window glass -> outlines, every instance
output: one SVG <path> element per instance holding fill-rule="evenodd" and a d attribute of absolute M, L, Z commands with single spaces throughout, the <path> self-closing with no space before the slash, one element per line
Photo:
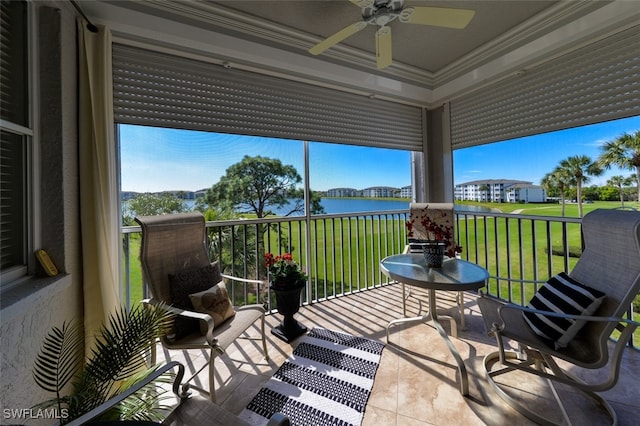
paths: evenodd
<path fill-rule="evenodd" d="M 24 137 L 4 131 L 0 131 L 0 197 L 2 201 L 0 212 L 2 231 L 0 232 L 2 251 L 0 255 L 2 271 L 25 264 L 25 205 L 24 198 L 25 178 L 24 167 L 26 160 Z"/>
<path fill-rule="evenodd" d="M 304 186 L 304 146 L 301 141 L 198 131 L 131 125 L 118 125 L 119 138 L 123 221 L 124 225 L 133 225 L 133 216 L 144 214 L 160 214 L 197 209 L 204 212 L 208 206 L 217 211 L 223 204 L 209 202 L 207 192 L 224 177 L 248 180 L 253 176 L 236 173 L 232 167 L 252 167 L 250 161 L 266 161 L 266 167 L 277 167 L 268 161 L 274 160 L 292 172 L 293 179 L 288 187 L 301 191 Z M 298 211 L 291 213 L 297 207 L 291 204 L 273 206 L 270 200 L 253 200 L 237 198 L 238 203 L 233 210 L 249 217 L 260 215 L 264 217 L 268 212 L 279 215 L 302 214 Z M 265 201 L 265 205 L 260 206 L 260 201 Z M 297 182 L 296 175 L 301 179 Z"/>
<path fill-rule="evenodd" d="M 326 213 L 341 213 L 408 209 L 411 192 L 411 151 L 314 142 L 309 145 L 310 179 L 311 188 L 320 191 L 323 197 L 323 203 Z"/>
<path fill-rule="evenodd" d="M 230 176 L 230 168 L 243 163 L 247 157 L 277 160 L 283 167 L 291 167 L 295 172 L 291 179 L 301 178 L 292 185 L 298 192 L 290 196 L 292 202 L 282 205 L 268 205 L 262 210 L 258 210 L 258 200 L 236 204 L 234 211 L 238 213 L 264 217 L 268 213 L 283 216 L 299 216 L 304 214 L 304 203 L 300 200 L 304 186 L 304 145 L 302 141 L 121 124 L 118 128 L 120 151 L 123 221 L 124 225 L 134 225 L 133 218 L 136 214 L 158 214 L 197 209 L 202 211 L 207 197 L 207 192 L 225 176 Z M 314 142 L 309 142 L 309 185 L 312 192 L 311 214 L 322 214 L 407 209 L 411 195 L 411 151 Z M 244 176 L 245 181 L 250 181 L 252 176 Z M 147 199 L 141 196 L 149 193 Z"/>
<path fill-rule="evenodd" d="M 636 167 L 619 167 L 625 156 L 632 156 L 631 151 L 621 152 L 621 162 L 615 162 L 597 172 L 590 171 L 586 164 L 599 165 L 607 143 L 613 142 L 627 134 L 632 140 L 640 129 L 640 116 L 626 118 L 551 132 L 500 142 L 460 149 L 453 151 L 454 169 L 455 197 L 457 201 L 476 201 L 480 199 L 502 203 L 507 201 L 504 197 L 504 185 L 521 184 L 527 185 L 531 184 L 540 195 L 531 200 L 555 202 L 561 197 L 560 190 L 549 183 L 548 177 L 558 170 L 564 169 L 563 162 L 578 157 L 584 157 L 586 161 L 582 185 L 583 199 L 593 201 L 615 201 L 620 199 L 614 187 L 613 195 L 607 187 L 612 188 L 612 178 L 618 177 L 629 182 L 623 192 L 628 192 L 623 198 L 637 199 L 637 192 L 632 190 L 637 186 Z M 577 186 L 570 181 L 564 193 L 568 200 L 576 199 Z M 471 188 L 475 188 L 477 193 L 468 196 L 466 191 Z M 545 189 L 544 201 L 541 188 Z M 540 205 L 541 210 L 549 207 Z"/>

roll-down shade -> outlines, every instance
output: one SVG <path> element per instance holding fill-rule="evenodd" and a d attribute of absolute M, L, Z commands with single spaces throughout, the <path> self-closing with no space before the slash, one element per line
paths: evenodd
<path fill-rule="evenodd" d="M 273 137 L 422 151 L 422 112 L 420 108 L 262 74 L 241 70 L 124 45 L 116 44 L 113 49 L 114 95 L 115 120 L 119 123 Z"/>
<path fill-rule="evenodd" d="M 465 97 L 451 102 L 451 124 L 452 144 L 455 149 L 595 123 L 632 116 L 640 115 L 640 25 L 578 49 L 569 54 L 526 70 L 523 75 L 515 76 L 483 88 Z"/>

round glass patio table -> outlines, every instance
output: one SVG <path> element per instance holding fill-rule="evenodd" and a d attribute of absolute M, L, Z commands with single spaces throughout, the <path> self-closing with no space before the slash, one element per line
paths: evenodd
<path fill-rule="evenodd" d="M 468 376 L 465 364 L 440 323 L 440 319 L 450 319 L 452 332 L 457 337 L 457 326 L 454 318 L 446 316 L 438 317 L 436 310 L 436 290 L 445 291 L 452 291 L 477 290 L 485 286 L 489 276 L 486 270 L 478 265 L 461 259 L 446 259 L 440 268 L 427 267 L 423 254 L 407 253 L 386 257 L 380 263 L 381 271 L 390 278 L 404 284 L 428 290 L 428 310 L 425 314 L 409 318 L 403 318 L 392 320 L 387 327 L 387 344 L 389 340 L 389 328 L 396 324 L 419 322 L 425 323 L 435 328 L 446 343 L 456 362 L 460 376 L 460 388 L 462 395 L 468 396 Z"/>

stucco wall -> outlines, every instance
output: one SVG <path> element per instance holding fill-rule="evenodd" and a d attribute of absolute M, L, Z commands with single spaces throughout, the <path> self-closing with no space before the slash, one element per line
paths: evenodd
<path fill-rule="evenodd" d="M 39 70 L 37 88 L 36 155 L 42 160 L 36 164 L 40 175 L 36 190 L 41 212 L 35 230 L 41 247 L 47 249 L 62 274 L 53 278 L 34 277 L 1 294 L 0 318 L 0 424 L 51 424 L 52 420 L 40 421 L 10 418 L 5 409 L 24 409 L 53 396 L 37 388 L 32 375 L 33 364 L 43 338 L 52 326 L 61 326 L 64 321 L 82 320 L 81 289 L 81 252 L 79 240 L 77 138 L 77 51 L 75 11 L 68 2 L 54 1 L 32 2 L 36 17 Z"/>

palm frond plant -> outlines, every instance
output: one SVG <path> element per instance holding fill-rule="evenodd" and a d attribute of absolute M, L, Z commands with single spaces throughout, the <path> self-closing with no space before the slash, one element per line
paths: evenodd
<path fill-rule="evenodd" d="M 36 382 L 42 389 L 55 393 L 55 397 L 37 405 L 38 409 L 54 407 L 65 414 L 63 423 L 70 421 L 93 409 L 155 371 L 156 367 L 147 368 L 144 353 L 156 339 L 167 333 L 171 325 L 173 315 L 163 309 L 150 309 L 142 305 L 138 305 L 131 309 L 120 308 L 110 316 L 107 324 L 102 326 L 98 333 L 95 344 L 87 360 L 83 363 L 83 343 L 84 335 L 82 326 L 64 323 L 61 328 L 54 327 L 46 336 L 34 366 L 33 375 Z M 162 409 L 158 402 L 164 394 L 154 389 L 143 388 L 131 399 L 120 407 L 118 414 L 108 413 L 108 417 L 124 420 L 131 419 L 157 419 L 154 410 Z M 61 395 L 62 390 L 70 382 L 72 391 L 67 395 Z"/>

